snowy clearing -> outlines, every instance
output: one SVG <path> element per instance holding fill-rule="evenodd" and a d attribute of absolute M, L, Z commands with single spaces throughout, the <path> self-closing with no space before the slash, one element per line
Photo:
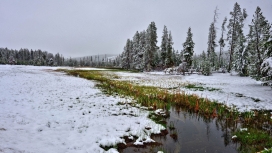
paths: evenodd
<path fill-rule="evenodd" d="M 0 68 L 0 137 L 0 152 L 91 152 L 106 152 L 99 145 L 108 146 L 125 141 L 119 137 L 137 135 L 139 137 L 134 144 L 142 145 L 144 140 L 152 143 L 153 140 L 149 137 L 151 133 L 158 133 L 164 128 L 147 118 L 148 112 L 128 105 L 116 105 L 121 101 L 123 102 L 131 100 L 114 96 L 104 95 L 99 89 L 95 88 L 95 82 L 80 78 L 66 75 L 63 73 L 53 71 L 58 67 L 42 67 L 1 65 Z M 134 83 L 145 85 L 155 86 L 171 90 L 183 90 L 189 94 L 197 94 L 202 97 L 217 100 L 230 106 L 235 105 L 241 111 L 253 109 L 272 109 L 272 88 L 265 86 L 261 86 L 261 82 L 256 81 L 247 77 L 232 76 L 229 74 L 216 73 L 211 76 L 205 76 L 194 74 L 185 76 L 164 74 L 164 72 L 134 73 L 123 72 L 105 72 L 119 74 L 121 80 L 128 80 Z M 193 84 L 207 88 L 212 88 L 217 89 L 212 91 L 206 90 L 201 91 L 185 88 L 189 84 Z M 117 152 L 117 149 L 111 149 L 107 152 Z M 153 127 L 146 131 L 145 127 Z"/>
<path fill-rule="evenodd" d="M 257 81 L 248 77 L 242 77 L 228 73 L 213 73 L 212 76 L 207 76 L 194 74 L 188 75 L 174 75 L 166 74 L 162 72 L 131 73 L 117 72 L 115 73 L 120 76 L 122 80 L 126 80 L 130 81 L 134 83 L 163 88 L 169 89 L 170 88 L 176 88 L 189 94 L 196 94 L 204 98 L 207 98 L 212 100 L 216 100 L 221 103 L 224 103 L 229 106 L 236 106 L 239 111 L 245 111 L 253 109 L 259 109 L 272 110 L 272 91 L 271 87 L 267 86 L 262 86 L 260 81 Z M 211 91 L 207 90 L 202 91 L 185 88 L 187 84 L 195 84 L 196 86 L 200 86 L 211 89 L 216 89 Z"/>
<path fill-rule="evenodd" d="M 140 109 L 124 105 L 117 105 L 118 102 L 127 100 L 127 99 L 105 95 L 98 89 L 94 88 L 95 82 L 71 76 L 68 76 L 62 73 L 51 71 L 57 67 L 13 66 L 15 65 L 0 65 L 0 152 L 27 152 L 25 153 L 36 152 L 42 153 L 49 152 L 85 152 L 94 153 L 105 152 L 99 145 L 113 145 L 119 142 L 125 142 L 120 137 L 125 136 L 136 135 L 140 136 L 136 143 L 139 144 L 141 139 L 146 139 L 146 141 L 152 141 L 149 136 L 151 132 L 158 133 L 164 128 L 147 118 L 148 112 Z M 145 126 L 152 127 L 150 130 L 145 130 Z M 114 149 L 111 149 L 107 152 L 118 152 Z"/>

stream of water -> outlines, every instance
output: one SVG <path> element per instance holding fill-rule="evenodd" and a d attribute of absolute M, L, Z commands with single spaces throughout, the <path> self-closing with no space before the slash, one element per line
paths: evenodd
<path fill-rule="evenodd" d="M 170 117 L 166 119 L 167 123 L 167 127 L 168 133 L 166 136 L 153 136 L 152 139 L 162 144 L 163 145 L 148 145 L 144 147 L 128 147 L 121 151 L 121 153 L 132 153 L 136 152 L 143 153 L 155 153 L 162 149 L 166 153 L 184 153 L 191 152 L 195 153 L 198 152 L 221 153 L 233 153 L 237 152 L 236 148 L 240 145 L 231 141 L 231 129 L 233 129 L 227 120 L 223 120 L 202 117 L 195 113 L 191 113 L 176 107 L 172 107 L 170 111 Z"/>

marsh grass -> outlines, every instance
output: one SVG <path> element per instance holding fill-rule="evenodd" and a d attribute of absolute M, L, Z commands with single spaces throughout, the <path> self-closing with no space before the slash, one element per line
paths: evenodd
<path fill-rule="evenodd" d="M 193 84 L 188 84 L 184 86 L 185 88 L 190 89 L 196 91 L 202 91 L 206 90 L 211 91 L 219 91 L 221 90 L 217 88 L 205 87 L 199 85 Z"/>
<path fill-rule="evenodd" d="M 265 148 L 266 149 L 260 152 L 261 153 L 271 153 L 272 152 L 272 148 L 269 149 Z"/>
<path fill-rule="evenodd" d="M 271 136 L 268 135 L 267 132 L 254 129 L 250 127 L 251 128 L 246 128 L 249 130 L 239 130 L 233 133 L 237 136 L 237 140 L 244 146 L 239 148 L 241 152 L 257 152 L 264 149 L 265 148 L 271 148 L 272 146 L 272 140 Z"/>
<path fill-rule="evenodd" d="M 165 110 L 166 112 L 170 110 L 171 106 L 180 107 L 188 111 L 196 113 L 206 118 L 218 118 L 218 119 L 233 123 L 233 127 L 238 127 L 237 125 L 243 124 L 252 126 L 251 135 L 246 135 L 245 133 L 237 132 L 237 141 L 242 145 L 246 145 L 250 144 L 251 146 L 250 150 L 258 151 L 267 147 L 267 148 L 272 147 L 271 131 L 265 131 L 263 127 L 264 124 L 268 124 L 271 128 L 271 120 L 269 111 L 251 111 L 240 113 L 234 106 L 230 107 L 216 101 L 210 101 L 209 99 L 200 97 L 194 94 L 191 95 L 184 92 L 176 89 L 175 91 L 170 93 L 167 89 L 163 89 L 149 86 L 145 86 L 130 82 L 131 81 L 120 81 L 118 76 L 113 74 L 106 71 L 99 71 L 91 70 L 93 71 L 79 70 L 57 70 L 60 71 L 65 71 L 67 74 L 75 76 L 84 78 L 90 80 L 95 80 L 99 82 L 97 85 L 100 88 L 106 93 L 111 95 L 115 95 L 132 97 L 136 102 L 142 106 L 148 107 L 152 110 L 161 109 Z M 156 114 L 152 112 L 148 116 L 157 123 L 162 125 L 166 127 L 166 116 Z M 201 90 L 210 90 L 203 87 L 190 84 L 185 87 L 187 88 Z M 220 89 L 209 89 L 213 91 Z M 267 142 L 264 141 L 264 137 L 265 138 Z"/>

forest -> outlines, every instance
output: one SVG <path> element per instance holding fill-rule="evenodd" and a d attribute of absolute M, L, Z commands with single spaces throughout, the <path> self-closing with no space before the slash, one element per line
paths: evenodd
<path fill-rule="evenodd" d="M 132 39 L 127 39 L 123 52 L 117 59 L 117 64 L 126 69 L 133 69 L 149 71 L 154 70 L 161 70 L 170 67 L 178 66 L 181 62 L 186 62 L 188 67 L 199 70 L 205 75 L 210 75 L 212 72 L 224 69 L 228 72 L 235 71 L 241 76 L 250 76 L 258 80 L 262 79 L 263 81 L 272 80 L 272 38 L 271 23 L 267 21 L 263 15 L 260 7 L 257 7 L 250 24 L 249 25 L 249 31 L 244 31 L 244 21 L 248 16 L 246 9 L 242 9 L 238 3 L 235 3 L 229 17 L 225 17 L 219 28 L 215 27 L 218 21 L 218 9 L 216 8 L 214 12 L 213 21 L 210 25 L 207 46 L 207 50 L 205 50 L 199 56 L 194 53 L 193 29 L 189 27 L 187 33 L 187 37 L 183 44 L 183 48 L 180 52 L 173 48 L 173 41 L 171 32 L 165 25 L 162 33 L 161 44 L 159 48 L 156 44 L 157 42 L 157 35 L 155 22 L 151 22 L 147 29 L 140 32 L 136 31 L 136 32 Z M 220 35 L 219 41 L 216 41 L 217 33 Z M 219 47 L 219 52 L 215 52 L 217 47 Z"/>
<path fill-rule="evenodd" d="M 179 42 L 183 47 L 180 51 L 173 48 L 174 43 L 171 32 L 165 24 L 162 33 L 161 42 L 160 46 L 157 46 L 158 39 L 156 26 L 155 22 L 151 22 L 146 29 L 136 33 L 131 39 L 127 39 L 123 51 L 119 56 L 112 58 L 99 58 L 99 56 L 91 56 L 80 58 L 65 58 L 58 53 L 54 55 L 46 51 L 24 49 L 16 50 L 5 48 L 0 48 L 0 64 L 7 64 L 30 65 L 42 66 L 46 65 L 51 66 L 78 66 L 113 67 L 121 68 L 129 70 L 147 71 L 162 70 L 166 68 L 179 66 L 182 62 L 186 62 L 188 68 L 195 69 L 205 75 L 211 75 L 213 71 L 223 70 L 228 72 L 235 71 L 241 76 L 249 76 L 257 80 L 261 80 L 267 82 L 272 80 L 272 38 L 271 23 L 263 16 L 261 8 L 257 7 L 251 19 L 246 10 L 241 8 L 239 4 L 235 2 L 233 9 L 228 16 L 224 18 L 222 23 L 219 23 L 218 14 L 218 8 L 214 10 L 213 22 L 210 24 L 207 45 L 207 49 L 202 51 L 202 53 L 197 55 L 194 49 L 193 30 L 188 26 L 187 36 L 185 42 Z M 251 21 L 248 26 L 250 31 L 244 31 L 245 27 L 245 18 Z M 218 34 L 220 37 L 216 38 Z"/>

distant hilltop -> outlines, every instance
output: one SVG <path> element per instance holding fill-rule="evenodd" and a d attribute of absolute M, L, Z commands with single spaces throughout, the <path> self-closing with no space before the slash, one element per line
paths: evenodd
<path fill-rule="evenodd" d="M 89 59 L 90 61 L 90 59 L 94 62 L 101 62 L 106 60 L 104 59 L 109 60 L 113 60 L 120 54 L 96 54 L 98 55 L 93 55 L 80 57 L 72 58 L 73 59 L 78 61 L 86 59 Z"/>

